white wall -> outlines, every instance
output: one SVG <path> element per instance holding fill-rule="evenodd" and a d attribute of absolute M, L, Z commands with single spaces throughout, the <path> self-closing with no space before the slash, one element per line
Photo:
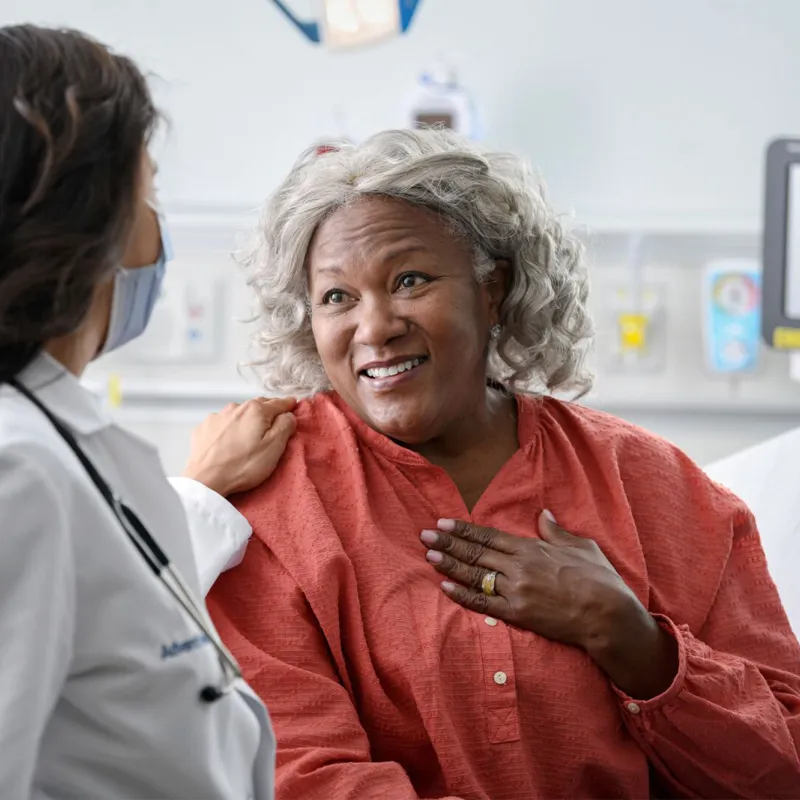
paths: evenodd
<path fill-rule="evenodd" d="M 296 33 L 267 0 L 0 0 L 0 23 L 25 20 L 66 24 L 89 31 L 132 55 L 160 77 L 153 84 L 174 125 L 162 171 L 162 195 L 170 204 L 240 206 L 258 203 L 276 183 L 300 148 L 324 131 L 332 105 L 344 107 L 356 136 L 399 122 L 402 100 L 417 72 L 441 50 L 455 54 L 484 111 L 490 142 L 528 154 L 546 175 L 558 205 L 576 208 L 580 218 L 625 219 L 688 217 L 758 222 L 762 150 L 768 137 L 800 130 L 796 77 L 800 71 L 800 3 L 789 0 L 423 0 L 409 37 L 355 54 L 335 55 L 311 46 Z M 309 0 L 291 0 L 299 8 L 310 6 Z"/>
<path fill-rule="evenodd" d="M 234 243 L 227 225 L 269 194 L 300 149 L 329 131 L 332 108 L 343 108 L 351 135 L 358 137 L 403 121 L 403 101 L 418 71 L 440 52 L 453 53 L 482 110 L 489 142 L 528 156 L 546 176 L 555 204 L 593 227 L 594 305 L 602 311 L 605 289 L 622 275 L 628 232 L 646 232 L 648 274 L 668 287 L 669 356 L 666 371 L 654 377 L 620 378 L 601 369 L 595 403 L 670 437 L 703 464 L 800 423 L 800 387 L 788 382 L 786 358 L 769 353 L 759 377 L 734 384 L 707 377 L 700 349 L 700 267 L 709 258 L 720 255 L 758 255 L 763 147 L 772 136 L 800 132 L 800 109 L 796 85 L 800 67 L 800 4 L 794 0 L 445 0 L 423 0 L 409 36 L 360 53 L 330 54 L 303 41 L 267 0 L 0 0 L 0 24 L 26 20 L 82 28 L 128 53 L 157 75 L 152 84 L 173 125 L 161 153 L 160 194 L 172 213 L 180 257 L 171 272 L 204 280 L 221 275 L 228 285 L 223 347 L 214 363 L 180 368 L 134 366 L 113 360 L 95 372 L 116 366 L 129 388 L 144 381 L 201 386 L 206 397 L 145 409 L 131 402 L 122 415 L 159 444 L 169 469 L 177 469 L 185 452 L 189 426 L 230 395 L 251 391 L 236 376 L 235 363 L 245 356 L 246 333 L 231 321 L 248 297 L 240 276 L 224 254 Z M 608 332 L 601 328 L 598 351 L 606 347 Z M 223 215 L 228 218 L 219 233 L 210 231 Z M 309 0 L 293 0 L 297 8 L 309 7 Z"/>

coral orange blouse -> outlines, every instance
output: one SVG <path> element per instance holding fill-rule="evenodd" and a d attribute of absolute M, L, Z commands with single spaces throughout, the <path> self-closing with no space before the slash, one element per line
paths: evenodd
<path fill-rule="evenodd" d="M 322 394 L 297 408 L 298 430 L 273 478 L 238 503 L 255 532 L 242 566 L 221 576 L 208 601 L 219 632 L 241 662 L 245 676 L 269 707 L 278 742 L 277 800 L 532 800 L 536 798 L 643 798 L 660 793 L 689 797 L 799 798 L 800 790 L 800 652 L 770 578 L 752 515 L 739 500 L 709 480 L 690 460 L 666 442 L 612 417 L 550 399 L 519 399 L 519 449 L 494 479 L 470 515 L 446 472 L 367 427 L 333 394 Z M 537 536 L 537 517 L 547 507 L 567 530 L 595 539 L 638 597 L 678 639 L 680 656 L 679 676 L 663 695 L 645 702 L 619 694 L 585 653 L 462 609 L 440 592 L 440 577 L 426 561 L 418 534 L 441 517 L 466 519 L 523 536 Z"/>

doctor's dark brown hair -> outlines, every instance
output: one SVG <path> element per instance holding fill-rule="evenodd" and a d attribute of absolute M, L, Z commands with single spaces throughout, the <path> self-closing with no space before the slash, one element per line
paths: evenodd
<path fill-rule="evenodd" d="M 110 275 L 121 258 L 131 228 L 142 154 L 158 118 L 144 77 L 134 63 L 80 32 L 23 25 L 0 28 L 0 378 L 13 376 L 29 363 L 47 340 L 76 331 L 89 310 L 95 288 Z"/>

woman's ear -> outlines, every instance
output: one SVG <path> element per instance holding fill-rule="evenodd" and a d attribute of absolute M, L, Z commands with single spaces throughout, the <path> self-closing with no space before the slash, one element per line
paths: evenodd
<path fill-rule="evenodd" d="M 489 304 L 489 313 L 490 327 L 500 323 L 500 311 L 508 291 L 511 273 L 511 263 L 506 259 L 498 259 L 494 261 L 495 268 L 489 276 L 485 285 Z"/>

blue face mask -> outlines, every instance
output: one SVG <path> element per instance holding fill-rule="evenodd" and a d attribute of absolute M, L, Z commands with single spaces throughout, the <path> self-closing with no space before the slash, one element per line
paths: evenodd
<path fill-rule="evenodd" d="M 159 215 L 162 247 L 158 260 L 153 265 L 132 269 L 120 267 L 114 278 L 114 284 L 110 318 L 107 336 L 100 354 L 105 354 L 121 347 L 141 335 L 146 329 L 161 288 L 165 271 L 166 263 L 172 259 L 172 247 L 166 227 Z"/>

